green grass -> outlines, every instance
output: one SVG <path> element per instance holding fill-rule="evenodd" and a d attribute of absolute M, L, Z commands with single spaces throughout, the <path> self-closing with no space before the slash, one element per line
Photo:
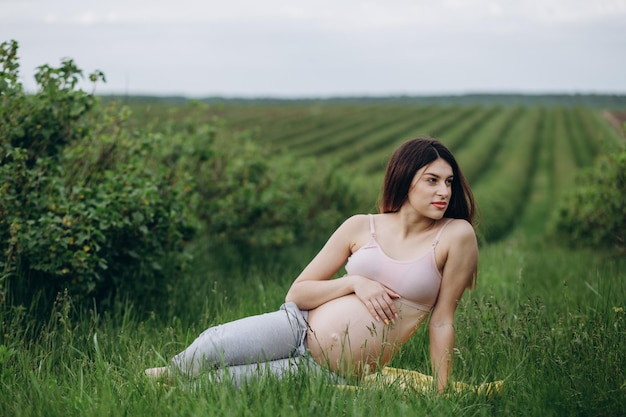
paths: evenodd
<path fill-rule="evenodd" d="M 501 397 L 491 399 L 470 394 L 446 397 L 417 395 L 392 386 L 382 391 L 368 388 L 355 392 L 341 391 L 325 380 L 299 375 L 284 381 L 263 381 L 238 389 L 225 385 L 211 385 L 198 388 L 188 381 L 178 380 L 171 386 L 158 385 L 142 376 L 143 368 L 162 365 L 208 325 L 277 308 L 293 276 L 315 249 L 311 248 L 279 255 L 273 259 L 245 264 L 237 256 L 216 266 L 202 253 L 207 249 L 198 244 L 197 262 L 167 303 L 154 307 L 154 312 L 136 312 L 129 304 L 119 303 L 117 309 L 104 314 L 73 311 L 68 299 L 61 297 L 46 326 L 39 327 L 18 310 L 3 311 L 4 342 L 0 347 L 0 415 L 26 416 L 165 415 L 273 415 L 374 415 L 379 416 L 428 415 L 618 415 L 626 405 L 626 302 L 626 261 L 591 252 L 573 251 L 545 244 L 539 239 L 515 233 L 510 239 L 482 248 L 478 289 L 466 295 L 459 306 L 457 322 L 457 347 L 454 378 L 471 383 L 502 379 L 506 381 Z M 422 328 L 394 360 L 392 365 L 429 373 L 427 334 Z"/>
<path fill-rule="evenodd" d="M 67 297 L 60 296 L 49 318 L 42 323 L 29 313 L 37 307 L 35 294 L 32 305 L 12 306 L 11 299 L 0 298 L 0 416 L 292 416 L 442 416 L 523 415 L 552 416 L 623 415 L 626 403 L 626 258 L 599 251 L 572 250 L 545 236 L 546 223 L 558 191 L 571 181 L 574 158 L 567 145 L 565 109 L 543 111 L 546 119 L 532 130 L 532 136 L 539 135 L 529 186 L 513 230 L 503 240 L 483 244 L 480 251 L 478 289 L 465 295 L 458 306 L 454 379 L 469 383 L 505 380 L 502 396 L 488 398 L 469 393 L 447 396 L 414 394 L 393 385 L 383 390 L 364 387 L 356 392 L 340 390 L 326 380 L 303 373 L 284 380 L 262 380 L 237 389 L 227 385 L 198 384 L 176 379 L 172 385 L 160 385 L 142 376 L 144 368 L 163 365 L 208 326 L 278 308 L 292 280 L 319 249 L 320 243 L 306 242 L 281 252 L 241 255 L 228 248 L 212 248 L 208 239 L 194 242 L 195 261 L 175 282 L 168 298 L 144 312 L 122 300 L 107 312 L 76 310 Z M 513 135 L 506 110 L 494 110 L 493 118 L 483 123 L 471 122 L 477 129 L 460 150 L 462 155 L 480 155 L 477 148 L 493 149 L 493 137 Z M 391 365 L 429 373 L 428 336 L 422 327 L 393 361 Z M 355 186 L 368 188 L 372 196 L 378 191 L 379 177 L 355 175 Z M 466 163 L 479 165 L 476 179 L 498 160 L 495 154 L 487 161 L 476 156 Z M 483 192 L 479 205 L 486 206 L 503 198 L 501 193 Z M 241 115 L 256 122 L 263 119 L 251 110 Z M 293 109 L 289 115 L 299 121 L 305 109 Z M 509 157 L 504 165 L 529 162 Z M 0 276 L 0 297 L 6 293 L 3 283 Z M 461 124 L 456 130 L 469 130 Z"/>

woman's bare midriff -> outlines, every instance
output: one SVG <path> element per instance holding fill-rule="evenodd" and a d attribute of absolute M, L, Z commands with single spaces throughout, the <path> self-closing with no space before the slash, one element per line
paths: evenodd
<path fill-rule="evenodd" d="M 310 311 L 308 316 L 309 330 L 307 337 L 307 344 L 312 356 L 316 362 L 344 375 L 358 375 L 371 372 L 383 367 L 423 322 L 428 313 L 403 304 L 398 300 L 394 300 L 400 316 L 395 320 L 395 324 L 386 325 L 383 321 L 376 321 L 365 306 L 354 293 L 330 301 Z"/>

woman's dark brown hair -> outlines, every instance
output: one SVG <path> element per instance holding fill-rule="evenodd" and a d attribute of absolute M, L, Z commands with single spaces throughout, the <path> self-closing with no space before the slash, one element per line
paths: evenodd
<path fill-rule="evenodd" d="M 415 138 L 404 143 L 395 151 L 388 163 L 384 180 L 381 207 L 381 213 L 398 212 L 407 199 L 410 187 L 417 171 L 426 165 L 440 158 L 446 161 L 451 167 L 453 171 L 453 177 L 451 199 L 444 216 L 450 218 L 466 219 L 472 225 L 474 220 L 476 204 L 471 190 L 454 157 L 447 147 L 437 140 L 432 138 Z"/>

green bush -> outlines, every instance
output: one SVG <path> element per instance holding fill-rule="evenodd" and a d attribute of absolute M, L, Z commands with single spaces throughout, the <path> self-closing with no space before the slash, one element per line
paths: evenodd
<path fill-rule="evenodd" d="M 626 187 L 626 149 L 622 151 L 606 155 L 599 159 L 593 167 L 584 170 L 578 175 L 577 186 L 564 196 L 551 223 L 552 232 L 573 246 L 584 247 L 616 248 L 621 251 L 626 250 Z"/>
<path fill-rule="evenodd" d="M 38 158 L 53 156 L 68 144 L 87 135 L 89 126 L 84 116 L 94 107 L 96 100 L 94 96 L 75 89 L 83 74 L 71 59 L 64 59 L 58 69 L 45 65 L 39 66 L 35 78 L 40 89 L 34 97 L 26 95 L 18 79 L 19 64 L 17 56 L 18 44 L 14 41 L 0 44 L 0 62 L 2 66 L 0 74 L 0 113 L 2 120 L 1 130 L 3 145 L 26 150 L 25 162 L 31 167 Z M 104 81 L 104 75 L 98 70 L 88 76 L 92 82 Z"/>
<path fill-rule="evenodd" d="M 74 300 L 103 301 L 121 293 L 136 301 L 144 299 L 150 301 L 170 288 L 189 258 L 186 244 L 200 229 L 215 245 L 232 250 L 251 252 L 289 245 L 299 240 L 326 237 L 346 215 L 354 211 L 359 202 L 347 176 L 312 160 L 295 159 L 287 155 L 273 155 L 250 141 L 246 133 L 231 133 L 217 119 L 208 123 L 185 118 L 179 123 L 172 121 L 160 132 L 133 131 L 128 126 L 129 110 L 112 103 L 106 108 L 92 95 L 76 88 L 83 72 L 70 60 L 63 61 L 60 67 L 40 66 L 35 78 L 40 88 L 35 94 L 26 94 L 18 81 L 17 42 L 6 42 L 0 46 L 0 177 L 2 181 L 0 188 L 0 280 L 8 278 L 18 302 L 25 302 L 38 291 L 45 291 L 47 300 L 53 301 L 57 292 L 67 290 Z M 190 105 L 192 116 L 207 110 L 196 102 Z M 95 72 L 88 77 L 94 83 L 105 78 L 101 72 Z"/>
<path fill-rule="evenodd" d="M 20 302 L 42 289 L 53 299 L 56 292 L 66 289 L 75 299 L 104 301 L 122 290 L 136 299 L 165 291 L 175 269 L 185 263 L 184 243 L 193 230 L 193 218 L 189 216 L 184 194 L 187 188 L 180 175 L 174 182 L 170 171 L 161 165 L 155 150 L 161 145 L 154 136 L 130 133 L 123 128 L 125 112 L 115 107 L 99 108 L 95 97 L 75 88 L 83 73 L 68 59 L 58 68 L 40 66 L 35 77 L 40 89 L 33 95 L 26 94 L 18 81 L 17 42 L 2 43 L 0 48 L 2 71 L 0 75 L 0 177 L 2 181 L 0 207 L 0 266 L 3 276 L 7 276 Z M 89 77 L 94 82 L 104 77 L 97 71 Z"/>
<path fill-rule="evenodd" d="M 225 245 L 238 251 L 250 251 L 284 247 L 300 240 L 315 240 L 327 236 L 349 214 L 355 210 L 359 201 L 348 177 L 340 171 L 313 159 L 297 159 L 289 154 L 273 154 L 250 140 L 248 136 L 249 132 L 233 133 L 215 121 L 211 124 L 195 124 L 183 119 L 184 133 L 180 134 L 176 130 L 166 133 L 170 145 L 164 158 L 174 171 L 193 173 L 193 187 L 195 191 L 194 210 L 209 240 L 218 245 Z M 191 113 L 197 113 L 202 103 L 192 103 Z"/>

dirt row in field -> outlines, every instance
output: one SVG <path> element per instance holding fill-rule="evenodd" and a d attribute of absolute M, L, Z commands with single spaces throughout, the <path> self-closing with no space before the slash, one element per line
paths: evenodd
<path fill-rule="evenodd" d="M 622 137 L 626 137 L 625 128 L 621 128 L 626 122 L 626 112 L 620 111 L 604 111 L 603 116 L 617 131 Z"/>

